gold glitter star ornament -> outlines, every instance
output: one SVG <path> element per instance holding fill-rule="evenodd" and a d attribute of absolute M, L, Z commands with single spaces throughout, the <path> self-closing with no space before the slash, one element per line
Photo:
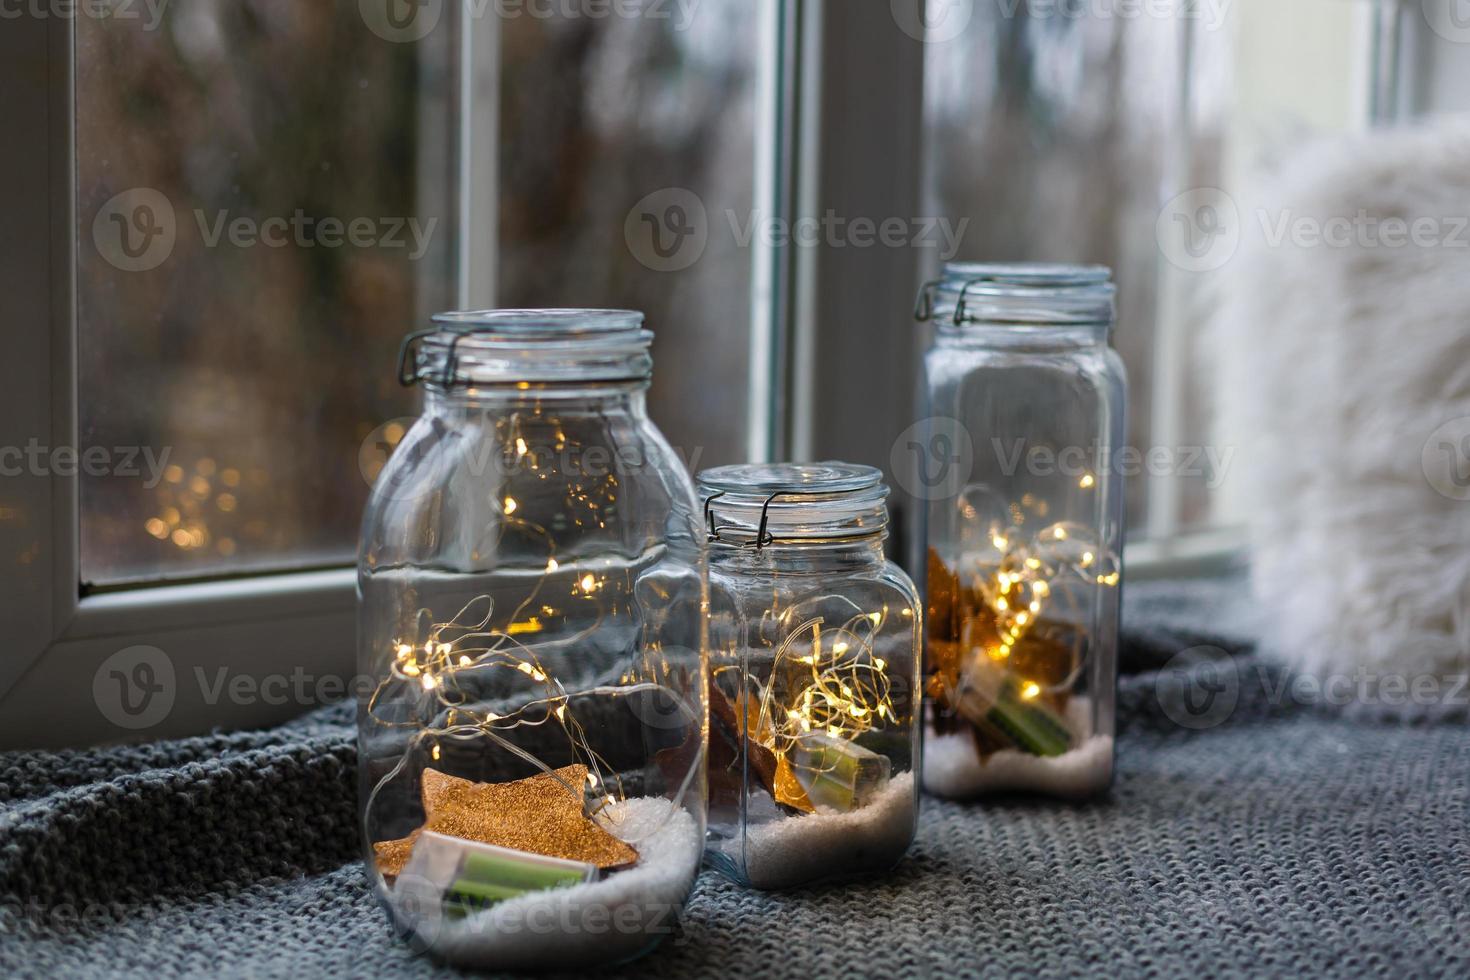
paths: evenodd
<path fill-rule="evenodd" d="M 570 790 L 588 785 L 588 767 L 578 764 L 516 781 L 500 783 L 478 783 L 426 768 L 421 776 L 421 797 L 427 820 L 421 829 L 402 839 L 374 843 L 379 872 L 388 877 L 399 875 L 407 862 L 420 832 L 427 831 L 531 853 L 592 864 L 605 871 L 626 867 L 638 861 L 638 852 L 585 815 L 582 793 Z"/>

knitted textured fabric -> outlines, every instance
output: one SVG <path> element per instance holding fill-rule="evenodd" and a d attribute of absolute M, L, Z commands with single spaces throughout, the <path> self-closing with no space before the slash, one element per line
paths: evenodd
<path fill-rule="evenodd" d="M 892 876 L 776 895 L 745 890 L 707 872 L 662 947 L 621 972 L 629 976 L 985 975 L 1106 973 L 1210 976 L 1251 973 L 1470 975 L 1470 727 L 1459 712 L 1419 726 L 1360 721 L 1292 701 L 1281 674 L 1249 657 L 1235 588 L 1176 585 L 1130 586 L 1119 710 L 1119 765 L 1114 789 L 1104 800 L 1078 805 L 1020 799 L 968 805 L 925 799 L 917 845 Z M 91 751 L 0 755 L 0 976 L 350 976 L 379 977 L 457 975 L 396 941 L 357 863 L 353 734 L 347 707 L 328 708 L 276 730 Z M 1207 644 L 1229 650 L 1234 659 L 1157 672 L 1179 650 Z"/>

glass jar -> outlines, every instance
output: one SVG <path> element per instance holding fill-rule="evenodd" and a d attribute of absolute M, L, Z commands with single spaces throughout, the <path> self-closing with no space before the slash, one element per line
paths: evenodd
<path fill-rule="evenodd" d="M 652 363 L 641 313 L 591 310 L 505 311 L 445 314 L 404 342 L 399 380 L 425 387 L 424 409 L 379 476 L 366 510 L 359 561 L 359 669 L 372 683 L 359 708 L 360 784 L 367 873 L 398 927 L 416 945 L 460 965 L 497 969 L 593 966 L 626 960 L 656 944 L 693 885 L 703 849 L 707 583 L 700 516 L 689 475 L 644 411 Z"/>
<path fill-rule="evenodd" d="M 913 582 L 884 556 L 888 490 L 876 468 L 839 463 L 728 466 L 705 471 L 698 477 L 709 537 L 711 654 L 708 859 L 717 870 L 744 884 L 771 890 L 888 869 L 900 860 L 915 836 L 917 806 L 920 604 Z"/>
<path fill-rule="evenodd" d="M 914 562 L 923 573 L 927 615 L 925 681 L 927 700 L 924 787 L 935 795 L 962 798 L 1003 791 L 1031 791 L 1077 798 L 1105 790 L 1111 783 L 1123 524 L 1123 482 L 1112 458 L 1125 437 L 1126 378 L 1121 360 L 1108 344 L 1114 320 L 1114 289 L 1105 266 L 952 263 L 920 296 L 918 318 L 936 323 L 936 338 L 924 361 L 925 420 L 914 446 L 920 467 L 912 485 L 923 499 L 925 553 Z"/>

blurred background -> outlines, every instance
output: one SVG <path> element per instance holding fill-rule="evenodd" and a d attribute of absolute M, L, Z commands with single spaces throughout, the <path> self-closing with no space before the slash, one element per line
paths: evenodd
<path fill-rule="evenodd" d="M 731 235 L 712 236 L 701 260 L 678 276 L 643 267 L 624 241 L 624 220 L 638 199 L 667 186 L 693 190 L 712 214 L 753 208 L 759 15 L 745 0 L 701 0 L 688 23 L 668 17 L 496 16 L 494 4 L 473 21 L 443 4 L 434 27 L 419 40 L 385 39 L 352 2 L 304 4 L 264 0 L 192 0 L 166 6 L 163 21 L 82 19 L 77 23 L 78 211 L 85 239 L 99 210 L 117 194 L 140 186 L 160 191 L 172 205 L 178 234 L 170 257 L 154 270 L 119 269 L 93 247 L 79 250 L 80 445 L 168 447 L 162 481 L 83 478 L 81 553 L 84 582 L 103 585 L 349 563 L 355 546 L 375 442 L 391 447 L 416 402 L 396 381 L 395 359 L 401 337 L 468 295 L 497 306 L 595 306 L 641 309 L 658 336 L 651 409 L 673 444 L 712 463 L 745 458 L 753 263 Z M 315 221 L 370 219 L 377 241 L 365 247 L 312 245 L 318 224 L 279 247 L 228 235 L 229 222 L 297 216 Z M 461 182 L 495 189 L 471 219 L 494 220 L 493 252 L 461 282 Z M 463 107 L 496 126 L 492 153 L 469 158 L 461 104 L 489 98 L 496 104 Z M 463 43 L 469 31 L 493 35 L 494 51 Z"/>
<path fill-rule="evenodd" d="M 1114 266 L 1121 296 L 1116 340 L 1132 379 L 1130 443 L 1180 452 L 1233 439 L 1210 428 L 1211 373 L 1193 331 L 1205 291 L 1161 250 L 1155 227 L 1168 200 L 1192 187 L 1229 187 L 1299 140 L 1461 106 L 1465 57 L 1418 4 L 1381 0 L 1183 0 L 1160 16 L 1106 16 L 1085 5 L 932 0 L 920 22 L 917 0 L 828 11 L 820 38 L 804 32 L 806 4 L 776 0 L 631 4 L 637 16 L 589 16 L 578 6 L 385 2 L 386 21 L 357 0 L 310 4 L 263 0 L 194 0 L 164 7 L 161 21 L 80 18 L 76 28 L 80 445 L 150 447 L 165 464 L 154 481 L 82 477 L 81 577 L 92 588 L 348 564 L 370 478 L 415 406 L 393 374 L 398 342 L 436 310 L 467 306 L 607 306 L 643 309 L 656 333 L 652 415 L 694 468 L 764 456 L 841 454 L 885 466 L 912 389 L 912 361 L 871 356 L 855 368 L 832 345 L 920 348 L 925 338 L 893 305 L 866 302 L 861 276 L 811 278 L 812 259 L 758 231 L 761 217 L 819 214 L 851 173 L 896 192 L 847 198 L 842 218 L 969 219 L 954 256 L 919 242 L 873 254 L 909 297 L 942 259 L 1096 261 Z M 1233 526 L 1227 479 L 1202 466 L 1130 481 L 1128 508 L 1133 538 L 1158 542 Z M 175 245 L 156 269 L 128 270 L 87 243 L 107 202 L 136 187 L 159 191 L 173 210 Z M 703 206 L 702 252 L 687 266 L 660 268 L 627 237 L 640 203 L 671 188 L 691 191 Z M 230 239 L 231 221 L 298 217 L 315 230 L 278 246 Z M 315 235 L 326 219 L 367 220 L 364 243 L 326 248 Z M 865 416 L 864 392 L 891 390 L 882 419 Z M 891 80 L 857 55 L 893 51 Z M 817 120 L 812 109 L 842 97 L 847 108 Z M 867 308 L 838 316 L 837 292 Z M 863 76 L 877 79 L 871 90 L 834 91 Z"/>

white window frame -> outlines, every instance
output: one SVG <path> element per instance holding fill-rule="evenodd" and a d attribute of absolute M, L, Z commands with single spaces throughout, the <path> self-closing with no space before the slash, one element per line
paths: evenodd
<path fill-rule="evenodd" d="M 0 748 L 77 746 L 133 737 L 164 737 L 268 723 L 300 713 L 306 705 L 270 686 L 236 698 L 217 686 L 222 675 L 247 674 L 256 685 L 264 677 L 305 678 L 307 691 L 329 675 L 344 685 L 352 672 L 355 623 L 355 576 L 352 569 L 258 576 L 237 580 L 80 595 L 78 480 L 73 476 L 29 472 L 0 478 L 0 546 L 11 569 L 0 595 L 0 626 L 8 642 L 0 661 Z M 0 360 L 5 406 L 0 415 L 0 446 L 23 447 L 33 438 L 50 447 L 77 445 L 76 190 L 74 83 L 74 22 L 68 17 L 24 17 L 6 20 L 0 40 L 0 121 L 18 149 L 0 158 L 0 185 L 6 197 L 0 212 L 0 290 L 9 356 Z M 93 694 L 93 680 L 111 655 L 138 644 L 162 649 L 173 667 L 173 705 L 164 720 L 140 732 L 108 721 Z"/>

